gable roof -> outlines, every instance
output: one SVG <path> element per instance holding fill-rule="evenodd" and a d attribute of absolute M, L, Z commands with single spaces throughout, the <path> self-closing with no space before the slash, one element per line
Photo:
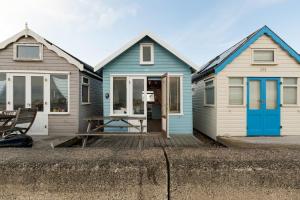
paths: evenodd
<path fill-rule="evenodd" d="M 197 65 L 196 65 L 180 54 L 174 49 L 171 47 L 165 42 L 152 33 L 146 32 L 148 33 L 143 33 L 138 36 L 129 42 L 112 54 L 95 66 L 94 70 L 97 71 L 104 67 L 105 65 L 109 63 L 124 52 L 138 42 L 147 36 L 166 49 L 182 61 L 187 64 L 191 68 L 192 72 L 195 72 L 197 68 Z"/>
<path fill-rule="evenodd" d="M 192 80 L 195 81 L 212 73 L 218 73 L 221 71 L 239 55 L 245 50 L 259 38 L 263 35 L 267 35 L 268 36 L 282 48 L 292 57 L 299 63 L 300 63 L 300 54 L 299 54 L 287 44 L 276 34 L 268 27 L 267 26 L 263 26 L 263 27 L 259 29 L 245 38 L 240 41 L 213 59 L 211 60 L 206 64 L 196 73 L 192 76 Z"/>
<path fill-rule="evenodd" d="M 26 27 L 26 28 L 15 35 L 0 43 L 0 49 L 3 49 L 10 44 L 25 36 L 25 37 L 29 36 L 33 38 L 38 42 L 44 45 L 50 50 L 54 51 L 57 55 L 64 58 L 71 64 L 75 65 L 80 71 L 84 71 L 88 73 L 89 73 L 93 74 L 91 75 L 100 76 L 94 72 L 93 67 L 89 65 L 72 55 L 67 52 L 39 35 L 30 29 Z"/>

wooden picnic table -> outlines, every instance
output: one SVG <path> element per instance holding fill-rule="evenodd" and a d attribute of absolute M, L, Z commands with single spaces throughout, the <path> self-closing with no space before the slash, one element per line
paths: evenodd
<path fill-rule="evenodd" d="M 144 129 L 143 122 L 148 118 L 144 117 L 140 117 L 120 116 L 95 116 L 97 117 L 92 117 L 84 119 L 88 122 L 87 130 L 86 133 L 81 134 L 77 134 L 83 136 L 84 136 L 82 147 L 85 147 L 88 137 L 89 136 L 94 136 L 107 135 L 110 133 L 106 133 L 102 131 L 98 131 L 104 128 L 134 128 L 138 130 L 137 134 L 143 134 L 143 127 Z M 131 123 L 127 121 L 130 120 L 137 120 L 139 121 L 139 125 L 134 125 Z M 124 123 L 124 125 L 113 125 L 110 123 L 117 122 L 115 121 L 120 121 Z M 92 129 L 93 123 L 97 124 L 95 128 Z M 115 133 L 111 133 L 115 135 L 117 134 Z"/>

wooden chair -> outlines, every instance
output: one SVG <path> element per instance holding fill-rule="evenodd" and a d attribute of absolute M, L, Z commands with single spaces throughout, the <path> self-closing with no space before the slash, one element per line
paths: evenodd
<path fill-rule="evenodd" d="M 0 127 L 0 133 L 3 136 L 16 132 L 18 132 L 22 134 L 26 134 L 28 132 L 32 125 L 36 117 L 37 111 L 37 109 L 27 108 L 19 108 L 16 113 L 16 117 L 12 122 L 10 125 Z M 11 113 L 13 112 L 9 113 L 7 114 L 13 114 Z"/>

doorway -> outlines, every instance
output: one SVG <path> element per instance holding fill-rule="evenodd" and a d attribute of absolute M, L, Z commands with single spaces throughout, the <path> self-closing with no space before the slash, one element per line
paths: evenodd
<path fill-rule="evenodd" d="M 247 87 L 247 136 L 280 136 L 280 78 L 248 78 Z"/>
<path fill-rule="evenodd" d="M 151 133 L 160 132 L 162 131 L 162 114 L 161 112 L 162 108 L 162 104 L 161 81 L 161 77 L 148 77 L 147 80 L 147 93 L 146 97 L 147 101 L 147 132 Z"/>
<path fill-rule="evenodd" d="M 34 74 L 14 74 L 7 74 L 7 110 L 16 110 L 19 108 L 37 108 L 37 114 L 34 122 L 32 126 L 28 132 L 28 134 L 35 135 L 48 135 L 48 120 L 49 104 L 47 99 L 49 99 L 49 92 L 50 88 L 49 83 L 50 75 Z"/>

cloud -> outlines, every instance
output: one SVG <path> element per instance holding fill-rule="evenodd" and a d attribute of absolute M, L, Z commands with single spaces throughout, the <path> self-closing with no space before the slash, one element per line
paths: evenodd
<path fill-rule="evenodd" d="M 95 0 L 28 0 L 24 1 L 14 0 L 0 0 L 0 14 L 1 12 L 0 26 L 7 30 L 20 30 L 26 20 L 30 25 L 33 24 L 41 29 L 48 29 L 54 26 L 57 28 L 76 27 L 83 29 L 89 26 L 100 29 L 109 28 L 116 24 L 120 20 L 129 16 L 135 16 L 138 10 L 138 5 L 119 0 L 115 1 Z M 0 33 L 0 37 L 5 33 Z"/>

